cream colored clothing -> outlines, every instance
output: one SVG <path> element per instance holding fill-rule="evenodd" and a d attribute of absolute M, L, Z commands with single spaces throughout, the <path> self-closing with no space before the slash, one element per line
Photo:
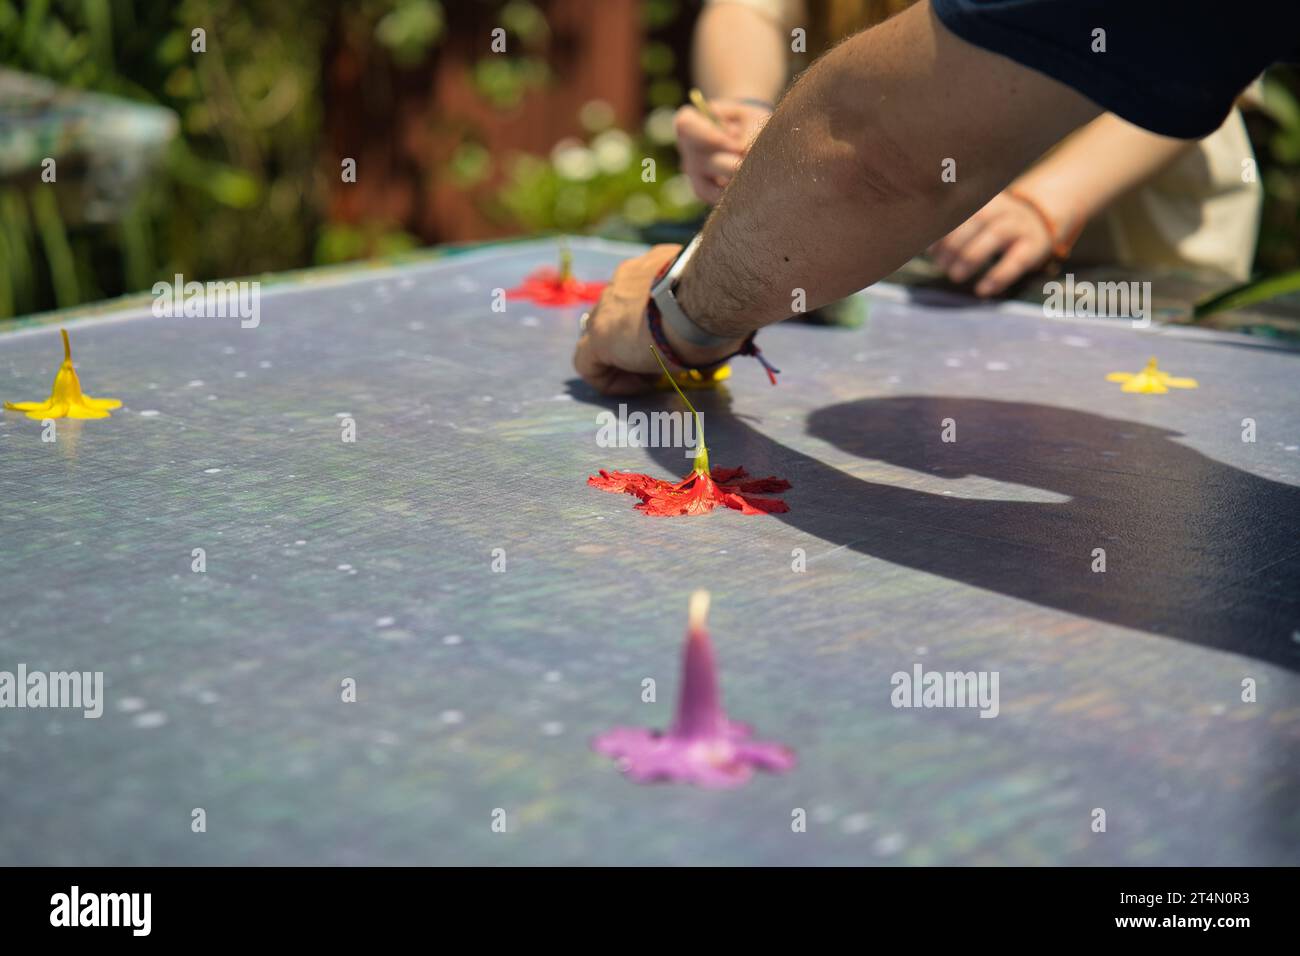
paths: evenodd
<path fill-rule="evenodd" d="M 1240 281 L 1249 278 L 1257 238 L 1263 193 L 1255 171 L 1255 159 L 1240 110 L 1234 109 L 1222 126 L 1149 180 L 1120 197 L 1098 216 L 1083 233 L 1074 251 L 1078 259 L 1114 262 L 1133 268 L 1160 266 L 1188 268 Z"/>

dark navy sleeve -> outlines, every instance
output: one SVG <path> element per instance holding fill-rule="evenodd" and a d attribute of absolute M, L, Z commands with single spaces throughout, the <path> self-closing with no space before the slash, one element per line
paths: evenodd
<path fill-rule="evenodd" d="M 1274 61 L 1300 59 L 1300 0 L 1177 0 L 930 0 L 936 15 L 946 28 L 964 40 L 1062 82 L 1123 119 L 1157 134 L 1190 139 L 1208 135 L 1221 125 L 1238 94 Z"/>

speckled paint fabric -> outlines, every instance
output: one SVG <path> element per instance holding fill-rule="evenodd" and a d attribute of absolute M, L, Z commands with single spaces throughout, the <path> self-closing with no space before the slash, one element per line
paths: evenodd
<path fill-rule="evenodd" d="M 125 402 L 109 421 L 59 422 L 56 442 L 41 442 L 41 424 L 6 412 L 0 429 L 0 669 L 103 671 L 106 709 L 98 721 L 69 710 L 0 709 L 0 864 L 423 863 L 1300 864 L 1300 402 L 1300 355 L 1200 332 L 1138 331 L 1116 321 L 1051 321 L 1031 312 L 875 290 L 863 329 L 784 326 L 762 333 L 763 350 L 784 372 L 774 388 L 753 362 L 739 361 L 725 391 L 691 394 L 705 418 L 712 464 L 790 480 L 787 515 L 651 519 L 585 483 L 600 467 L 679 477 L 690 468 L 683 450 L 599 447 L 597 413 L 618 407 L 575 383 L 570 361 L 580 310 L 491 301 L 557 253 L 540 241 L 392 268 L 370 268 L 264 288 L 258 328 L 219 318 L 153 318 L 146 306 L 119 306 L 69 324 L 83 386 Z M 799 753 L 797 768 L 732 791 L 633 785 L 588 743 L 613 725 L 665 727 L 671 719 L 686 596 L 699 586 L 713 592 L 711 623 L 727 708 Z M 974 708 L 895 708 L 891 676 L 923 670 L 999 674 L 999 716 L 984 720 Z M 43 397 L 62 356 L 56 324 L 0 334 L 0 399 Z M 1141 369 L 1149 355 L 1201 387 L 1160 396 L 1123 394 L 1105 375 Z M 601 280 L 632 247 L 575 241 L 575 274 Z M 630 409 L 678 410 L 676 396 L 658 393 Z M 1242 442 L 1244 418 L 1256 421 L 1257 441 Z M 206 812 L 206 833 L 191 831 L 196 807 Z"/>

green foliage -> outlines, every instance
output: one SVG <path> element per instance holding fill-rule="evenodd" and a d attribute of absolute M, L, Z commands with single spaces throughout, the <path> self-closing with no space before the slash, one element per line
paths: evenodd
<path fill-rule="evenodd" d="M 1267 301 L 1285 295 L 1300 292 L 1300 270 L 1290 272 L 1255 280 L 1235 286 L 1223 292 L 1210 297 L 1196 305 L 1193 317 L 1200 319 L 1225 311 L 1235 310 Z"/>
<path fill-rule="evenodd" d="M 386 47 L 399 65 L 411 66 L 420 62 L 441 36 L 445 25 L 442 7 L 436 0 L 398 0 L 390 11 L 379 18 L 374 31 L 376 39 Z"/>
<path fill-rule="evenodd" d="M 44 76 L 61 85 L 166 107 L 180 116 L 181 132 L 124 217 L 112 227 L 66 221 L 78 195 L 67 190 L 62 173 L 57 191 L 30 187 L 26 194 L 41 242 L 7 250 L 31 268 L 44 259 L 35 282 L 16 282 L 9 311 L 26 311 L 139 289 L 158 276 L 180 272 L 198 277 L 241 274 L 300 265 L 309 257 L 318 202 L 312 182 L 320 117 L 318 79 L 327 21 L 318 4 L 307 2 L 225 2 L 192 0 L 163 4 L 145 0 L 45 0 L 23 4 L 21 15 L 8 0 L 0 0 L 0 57 L 8 67 Z M 206 52 L 192 51 L 192 30 L 206 30 Z M 90 149 L 112 150 L 112 144 L 91 144 Z"/>
<path fill-rule="evenodd" d="M 1252 123 L 1253 139 L 1258 157 L 1265 200 L 1256 260 L 1256 271 L 1269 275 L 1300 268 L 1300 70 L 1278 67 L 1266 73 L 1262 91 L 1262 113 L 1269 119 L 1266 124 Z"/>
<path fill-rule="evenodd" d="M 443 10 L 438 0 L 368 0 L 359 5 L 311 0 L 35 0 L 23 3 L 0 0 L 0 62 L 65 86 L 170 108 L 180 119 L 180 133 L 120 221 L 108 226 L 76 222 L 76 194 L 66 190 L 61 160 L 57 208 L 43 189 L 13 184 L 0 199 L 6 210 L 0 264 L 0 317 L 147 288 L 155 279 L 180 273 L 200 279 L 297 268 L 323 255 L 334 261 L 343 247 L 355 256 L 412 242 L 392 226 L 359 230 L 370 244 L 344 243 L 322 233 L 324 199 L 321 178 L 321 80 L 330 28 L 340 9 L 360 7 L 377 45 L 388 50 L 396 62 L 424 56 L 442 36 Z M 203 28 L 206 50 L 196 53 L 192 31 Z"/>
<path fill-rule="evenodd" d="M 634 135 L 612 127 L 592 130 L 589 140 L 562 140 L 547 157 L 515 153 L 504 161 L 504 181 L 488 210 L 530 232 L 548 231 L 581 232 L 598 225 L 618 232 L 622 226 L 640 227 L 661 219 L 681 219 L 697 214 L 700 208 L 686 179 L 677 173 L 675 150 L 672 145 L 671 111 L 657 110 L 647 119 L 645 129 Z M 598 100 L 583 107 L 583 115 L 603 119 L 610 115 Z"/>
<path fill-rule="evenodd" d="M 266 272 L 406 250 L 416 241 L 393 222 L 327 223 L 323 214 L 326 185 L 321 173 L 322 79 L 328 42 L 341 25 L 405 70 L 425 64 L 447 34 L 446 0 L 141 0 L 0 0 L 0 62 L 64 86 L 169 108 L 180 118 L 180 132 L 128 207 L 109 225 L 80 222 L 77 193 L 66 188 L 63 159 L 58 189 L 48 191 L 17 180 L 0 190 L 0 317 L 147 288 L 157 279 L 179 273 L 199 279 Z M 490 212 L 516 228 L 584 230 L 609 219 L 631 223 L 680 214 L 693 203 L 675 172 L 675 155 L 666 142 L 612 131 L 609 105 L 595 102 L 583 110 L 593 142 L 561 144 L 551 157 L 495 157 L 470 133 L 439 172 L 461 189 L 481 189 L 491 181 L 502 185 L 484 201 Z M 528 0 L 485 0 L 508 35 L 508 55 L 479 56 L 469 77 L 480 97 L 499 110 L 512 111 L 553 79 L 545 56 L 552 36 L 540 6 Z M 676 104 L 680 91 L 672 77 L 673 49 L 652 40 L 645 49 L 653 103 Z M 653 0 L 644 11 L 651 28 L 665 26 L 681 12 L 678 0 Z M 655 159 L 657 181 L 642 183 L 639 159 Z M 600 156 L 590 177 L 575 167 Z M 205 50 L 195 50 L 194 30 L 202 28 Z"/>

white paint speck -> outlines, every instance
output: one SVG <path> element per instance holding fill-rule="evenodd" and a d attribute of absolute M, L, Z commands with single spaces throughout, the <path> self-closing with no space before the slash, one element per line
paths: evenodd
<path fill-rule="evenodd" d="M 540 325 L 540 321 L 537 316 L 529 315 L 522 317 L 521 325 L 528 327 L 536 327 Z"/>
<path fill-rule="evenodd" d="M 558 671 L 551 670 L 544 675 L 544 680 L 548 683 L 558 683 L 562 678 L 562 674 Z"/>
<path fill-rule="evenodd" d="M 563 733 L 564 726 L 561 722 L 555 721 L 551 721 L 543 724 L 541 730 L 544 735 L 551 736 L 557 736 Z"/>
<path fill-rule="evenodd" d="M 443 643 L 449 646 L 458 645 L 462 643 L 463 639 L 460 635 L 454 634 L 444 636 Z"/>
<path fill-rule="evenodd" d="M 1067 335 L 1062 338 L 1063 344 L 1073 347 L 1084 348 L 1090 347 L 1091 343 L 1089 339 L 1079 336 Z"/>
<path fill-rule="evenodd" d="M 352 565 L 345 563 L 337 565 L 337 570 L 346 572 L 353 569 Z"/>
<path fill-rule="evenodd" d="M 194 379 L 188 382 L 186 387 L 201 387 L 205 384 L 203 380 Z"/>
<path fill-rule="evenodd" d="M 906 839 L 902 834 L 895 832 L 884 835 L 875 842 L 874 847 L 876 853 L 883 856 L 888 856 L 896 854 L 902 850 L 906 844 Z"/>
<path fill-rule="evenodd" d="M 204 470 L 203 474 L 216 474 L 221 472 L 223 470 L 220 468 L 209 468 Z"/>
<path fill-rule="evenodd" d="M 148 711 L 137 715 L 133 721 L 134 725 L 140 728 L 149 729 L 160 727 L 167 723 L 168 718 L 166 714 L 160 711 Z"/>
<path fill-rule="evenodd" d="M 999 361 L 991 361 L 986 363 L 985 368 L 989 371 L 1003 371 L 1008 370 L 1010 366 L 1007 363 Z"/>
<path fill-rule="evenodd" d="M 143 710 L 146 706 L 146 702 L 143 698 L 135 697 L 124 697 L 118 701 L 117 707 L 120 711 L 128 713 L 137 712 Z"/>
<path fill-rule="evenodd" d="M 953 368 L 958 368 L 962 366 L 962 360 L 955 358 L 950 358 L 945 360 L 945 366 Z"/>
<path fill-rule="evenodd" d="M 440 716 L 442 722 L 451 725 L 459 724 L 463 722 L 464 716 L 460 711 L 454 710 L 446 710 Z"/>
<path fill-rule="evenodd" d="M 269 369 L 273 367 L 273 363 L 268 360 L 263 360 L 258 363 L 259 368 L 264 369 Z"/>
<path fill-rule="evenodd" d="M 157 410 L 151 409 L 142 410 L 139 414 L 142 417 L 156 417 L 160 415 L 160 412 Z"/>
<path fill-rule="evenodd" d="M 374 623 L 376 627 L 383 628 L 392 626 L 395 622 L 395 618 L 390 616 L 384 616 L 376 619 Z"/>
<path fill-rule="evenodd" d="M 841 828 L 845 833 L 852 834 L 863 832 L 871 826 L 872 822 L 872 817 L 866 813 L 855 813 L 845 817 L 841 823 Z"/>

